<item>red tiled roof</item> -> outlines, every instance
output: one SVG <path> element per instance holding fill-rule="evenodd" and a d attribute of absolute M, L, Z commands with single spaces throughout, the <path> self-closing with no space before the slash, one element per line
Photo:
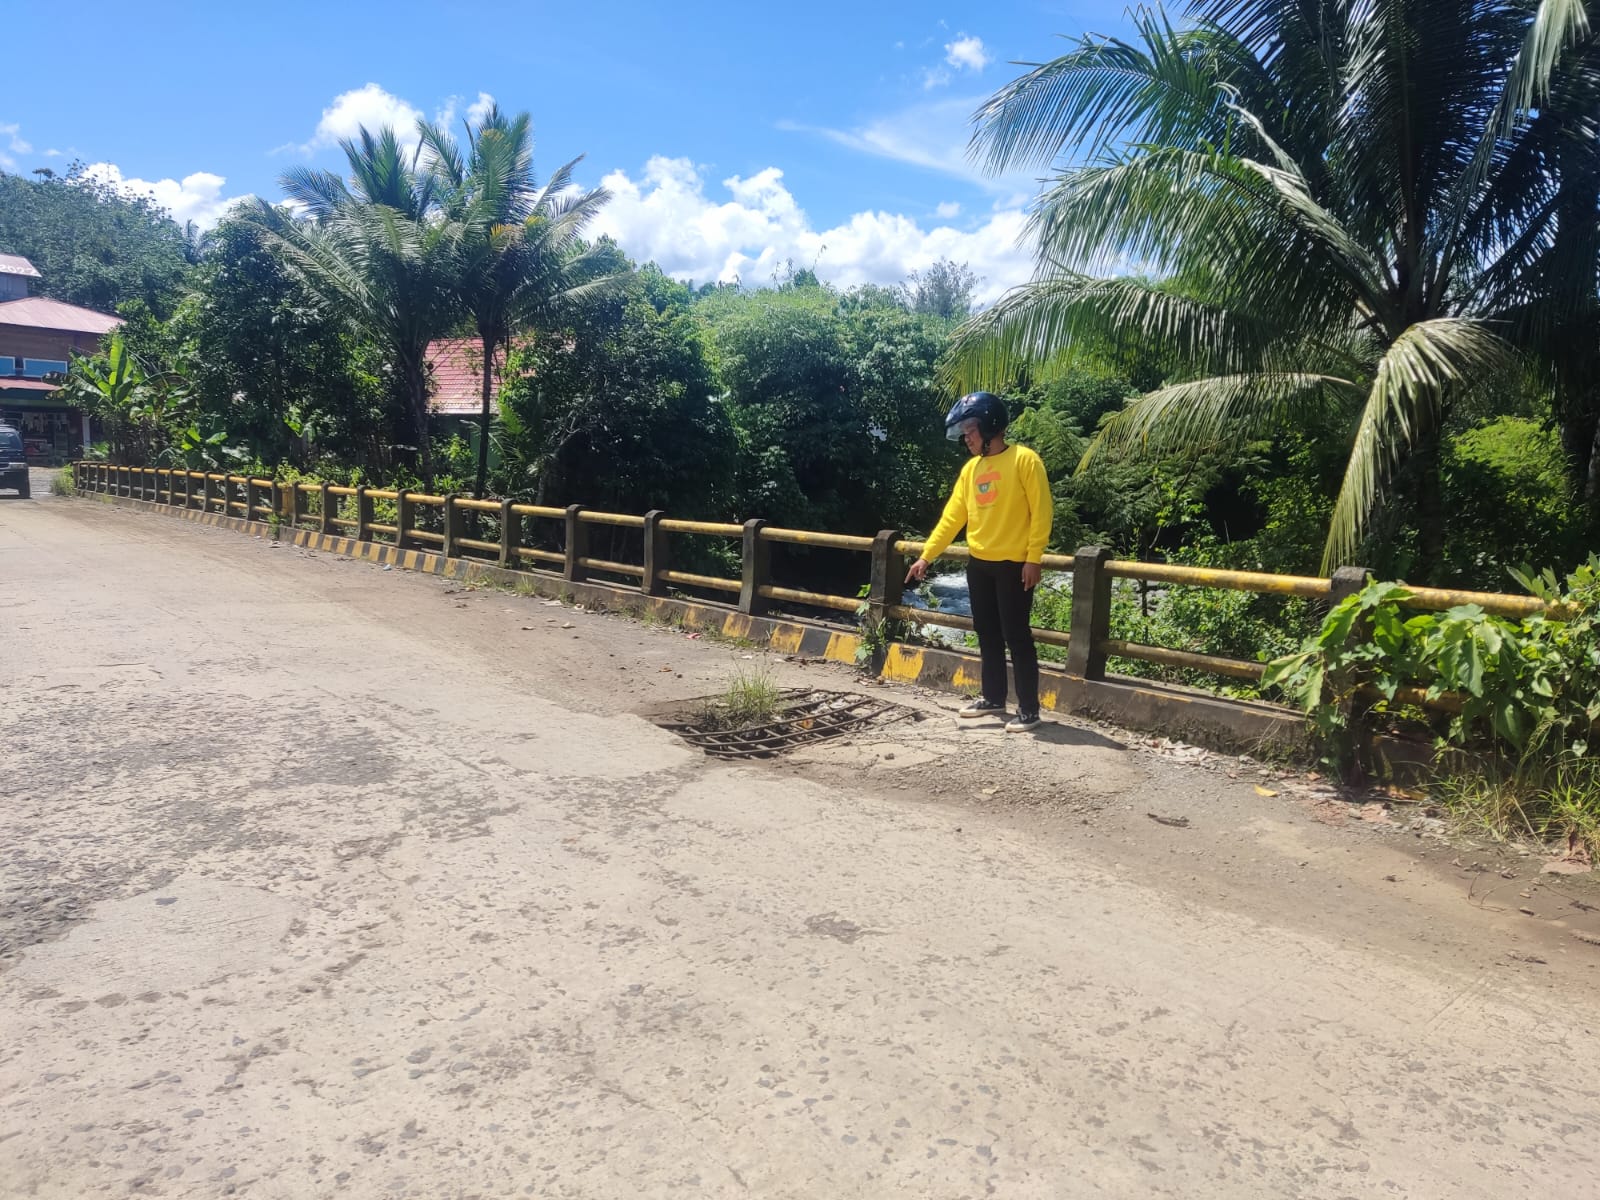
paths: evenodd
<path fill-rule="evenodd" d="M 0 391 L 19 390 L 53 392 L 60 388 L 60 384 L 47 382 L 35 379 L 0 377 Z"/>
<path fill-rule="evenodd" d="M 123 323 L 121 318 L 82 308 L 44 297 L 31 297 L 0 302 L 0 324 L 62 332 L 70 332 L 100 335 L 108 332 Z"/>
<path fill-rule="evenodd" d="M 481 413 L 482 366 L 483 356 L 481 343 L 476 337 L 439 339 L 430 344 L 427 354 L 433 373 L 433 389 L 430 399 L 430 410 L 441 415 L 470 416 Z M 491 389 L 491 412 L 498 412 L 496 400 L 500 386 L 500 369 L 503 361 L 497 354 L 496 369 L 492 372 Z"/>
<path fill-rule="evenodd" d="M 32 278 L 41 278 L 40 273 L 27 258 L 19 255 L 0 254 L 0 274 L 22 276 Z"/>

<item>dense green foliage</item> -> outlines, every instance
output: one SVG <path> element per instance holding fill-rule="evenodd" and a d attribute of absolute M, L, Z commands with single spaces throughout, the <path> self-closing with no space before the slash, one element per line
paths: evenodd
<path fill-rule="evenodd" d="M 167 317 L 176 303 L 194 251 L 189 231 L 180 227 L 149 198 L 123 196 L 114 185 L 89 175 L 81 163 L 76 163 L 62 176 L 47 174 L 36 181 L 0 172 L 0 253 L 19 254 L 29 259 L 41 274 L 34 292 L 107 314 L 129 300 L 141 300 L 157 317 Z"/>
<path fill-rule="evenodd" d="M 1448 802 L 1496 834 L 1560 835 L 1600 853 L 1600 766 L 1594 753 L 1600 716 L 1600 559 L 1593 556 L 1561 581 L 1549 570 L 1521 581 L 1550 608 L 1518 621 L 1492 615 L 1472 603 L 1441 612 L 1409 613 L 1404 605 L 1410 593 L 1402 586 L 1378 581 L 1338 604 L 1302 648 L 1269 664 L 1262 687 L 1280 688 L 1305 708 L 1333 751 L 1348 756 L 1356 719 L 1389 721 L 1402 730 L 1424 728 L 1446 749 L 1479 753 L 1482 763 L 1477 771 L 1460 771 L 1441 788 Z"/>
<path fill-rule="evenodd" d="M 951 359 L 954 378 L 976 383 L 1027 368 L 1047 373 L 1104 344 L 1156 355 L 1165 379 L 1101 429 L 1096 450 L 1219 458 L 1310 421 L 1337 420 L 1347 459 L 1328 523 L 1322 567 L 1385 556 L 1407 541 L 1413 573 L 1429 580 L 1447 574 L 1442 445 L 1460 409 L 1482 406 L 1514 380 L 1519 350 L 1551 381 L 1576 483 L 1591 477 L 1592 413 L 1599 403 L 1600 305 L 1596 303 L 1596 198 L 1600 193 L 1600 152 L 1591 121 L 1600 99 L 1600 51 L 1593 0 L 1469 3 L 1464 0 L 1333 0 L 1310 6 L 1288 0 L 1194 0 L 1177 27 L 1159 10 L 1140 10 L 1135 42 L 1090 37 L 1002 89 L 980 110 L 975 145 L 993 169 L 1054 168 L 1034 214 L 1038 276 L 968 324 Z M 1136 262 L 1156 278 L 1104 275 L 1122 262 Z"/>
<path fill-rule="evenodd" d="M 635 278 L 626 293 L 588 311 L 582 321 L 529 336 L 511 357 L 502 394 L 500 492 L 530 497 L 535 503 L 582 503 L 609 510 L 638 514 L 657 507 L 691 519 L 726 515 L 736 457 L 735 437 L 725 407 L 719 403 L 702 330 L 686 311 L 687 291 L 658 275 Z"/>

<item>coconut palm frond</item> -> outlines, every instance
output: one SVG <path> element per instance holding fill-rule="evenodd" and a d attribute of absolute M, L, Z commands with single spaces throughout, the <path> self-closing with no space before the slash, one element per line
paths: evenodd
<path fill-rule="evenodd" d="M 1447 398 L 1476 385 L 1483 377 L 1514 369 L 1517 360 L 1514 348 L 1477 321 L 1447 318 L 1413 324 L 1394 340 L 1379 362 L 1364 406 L 1334 509 L 1323 560 L 1324 572 L 1351 561 L 1386 483 L 1415 441 L 1440 426 Z"/>
<path fill-rule="evenodd" d="M 1360 394 L 1354 382 L 1336 376 L 1299 372 L 1259 372 L 1207 377 L 1168 385 L 1137 400 L 1109 418 L 1087 448 L 1080 469 L 1085 469 L 1101 456 L 1131 453 L 1224 453 L 1252 437 L 1269 434 L 1297 410 L 1324 401 L 1336 394 Z"/>

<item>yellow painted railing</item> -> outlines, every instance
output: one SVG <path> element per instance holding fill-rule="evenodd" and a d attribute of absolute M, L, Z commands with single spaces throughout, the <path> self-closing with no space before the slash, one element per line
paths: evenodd
<path fill-rule="evenodd" d="M 447 556 L 491 561 L 502 567 L 554 573 L 575 584 L 596 575 L 625 579 L 648 595 L 662 595 L 675 588 L 717 603 L 735 595 L 739 611 L 758 616 L 781 604 L 821 613 L 858 615 L 871 623 L 894 620 L 971 632 L 969 617 L 905 605 L 903 582 L 908 560 L 922 553 L 925 543 L 886 529 L 874 537 L 768 526 L 758 519 L 736 524 L 670 518 L 658 509 L 642 516 L 594 510 L 577 505 L 560 508 L 498 500 L 302 481 L 291 483 L 225 474 L 80 462 L 73 468 L 78 489 L 240 518 L 247 522 L 269 521 L 417 549 L 437 549 Z M 1259 681 L 1265 668 L 1260 663 L 1111 638 L 1108 613 L 1115 579 L 1171 587 L 1224 589 L 1332 604 L 1365 586 L 1368 574 L 1359 568 L 1343 568 L 1331 578 L 1280 575 L 1114 559 L 1100 547 L 1083 547 L 1073 555 L 1045 554 L 1045 569 L 1072 572 L 1072 610 L 1069 630 L 1034 628 L 1036 642 L 1067 649 L 1066 672 L 1087 679 L 1104 679 L 1109 656 L 1240 680 Z M 869 581 L 864 599 L 775 583 L 770 563 L 773 545 L 867 555 Z M 1545 612 L 1558 620 L 1563 614 L 1534 597 L 1414 587 L 1404 605 L 1421 610 L 1442 610 L 1467 603 L 1512 619 Z M 672 540 L 685 536 L 741 541 L 739 578 L 679 570 L 673 566 Z M 640 551 L 637 563 L 591 553 L 593 533 L 610 529 L 613 545 Z M 1412 688 L 1401 699 L 1446 711 L 1459 711 L 1460 697 L 1430 697 Z M 527 544 L 533 523 L 544 523 L 543 545 Z M 969 556 L 959 545 L 940 556 L 957 562 Z"/>

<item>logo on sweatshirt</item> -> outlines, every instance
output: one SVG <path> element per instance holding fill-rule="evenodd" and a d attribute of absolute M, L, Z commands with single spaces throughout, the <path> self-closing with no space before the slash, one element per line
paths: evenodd
<path fill-rule="evenodd" d="M 992 470 L 976 475 L 974 481 L 976 502 L 979 507 L 987 507 L 992 505 L 998 500 L 1001 475 L 998 470 Z"/>

